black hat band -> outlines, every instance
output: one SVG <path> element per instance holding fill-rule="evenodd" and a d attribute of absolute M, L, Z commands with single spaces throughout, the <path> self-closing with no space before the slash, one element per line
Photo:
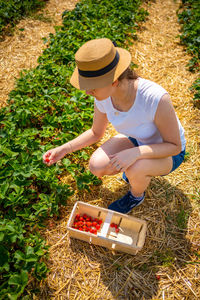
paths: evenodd
<path fill-rule="evenodd" d="M 78 69 L 79 75 L 83 76 L 84 77 L 96 77 L 101 76 L 107 73 L 113 69 L 117 64 L 119 61 L 119 54 L 116 50 L 116 54 L 115 57 L 111 63 L 105 67 L 101 69 L 94 71 L 85 71 Z"/>

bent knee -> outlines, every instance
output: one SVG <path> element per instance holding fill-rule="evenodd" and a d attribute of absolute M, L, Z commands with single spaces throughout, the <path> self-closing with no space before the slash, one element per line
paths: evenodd
<path fill-rule="evenodd" d="M 101 176 L 105 175 L 106 166 L 102 161 L 102 160 L 92 157 L 91 158 L 89 162 L 89 168 L 91 173 L 98 177 L 103 177 Z"/>
<path fill-rule="evenodd" d="M 134 164 L 127 168 L 126 173 L 127 176 L 129 177 L 133 176 L 148 175 L 147 172 L 148 172 L 147 163 L 148 159 L 140 159 L 142 160 L 137 160 Z"/>

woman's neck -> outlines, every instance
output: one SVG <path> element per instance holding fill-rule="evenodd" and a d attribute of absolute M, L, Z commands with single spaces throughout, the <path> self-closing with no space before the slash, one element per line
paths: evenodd
<path fill-rule="evenodd" d="M 121 82 L 119 82 L 119 84 L 116 89 L 116 90 L 112 96 L 111 97 L 112 103 L 115 109 L 119 110 L 120 111 L 127 111 L 131 108 L 134 103 L 136 96 L 138 83 L 138 79 L 134 80 L 125 80 Z"/>

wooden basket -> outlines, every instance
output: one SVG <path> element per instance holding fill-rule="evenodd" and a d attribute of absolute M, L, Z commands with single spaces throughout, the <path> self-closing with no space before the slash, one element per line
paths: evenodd
<path fill-rule="evenodd" d="M 69 236 L 75 238 L 85 241 L 89 243 L 99 245 L 115 251 L 120 251 L 135 255 L 144 245 L 147 227 L 146 221 L 130 216 L 107 209 L 96 206 L 91 205 L 80 201 L 77 201 L 74 206 L 67 224 L 67 228 L 69 231 Z M 84 213 L 94 218 L 98 218 L 103 221 L 100 230 L 97 234 L 93 234 L 89 232 L 81 231 L 72 227 L 75 219 L 76 214 L 84 214 Z M 111 222 L 112 223 L 118 224 L 119 232 L 117 233 L 115 232 L 115 228 L 110 227 Z"/>

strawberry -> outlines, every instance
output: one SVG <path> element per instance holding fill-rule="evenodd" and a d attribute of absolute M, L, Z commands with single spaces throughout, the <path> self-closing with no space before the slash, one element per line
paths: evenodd
<path fill-rule="evenodd" d="M 115 223 L 112 223 L 111 222 L 110 227 L 114 228 L 112 227 L 115 227 Z"/>
<path fill-rule="evenodd" d="M 96 226 L 97 231 L 98 230 L 100 229 L 100 225 L 98 223 Z"/>
<path fill-rule="evenodd" d="M 117 228 L 115 230 L 117 234 L 119 232 L 119 228 Z"/>
<path fill-rule="evenodd" d="M 53 228 L 55 225 L 55 223 L 51 220 L 50 219 L 49 226 L 51 228 Z"/>
<path fill-rule="evenodd" d="M 90 233 L 97 234 L 97 230 L 92 228 L 90 229 Z"/>
<path fill-rule="evenodd" d="M 45 158 L 45 162 L 50 162 L 49 158 Z"/>

